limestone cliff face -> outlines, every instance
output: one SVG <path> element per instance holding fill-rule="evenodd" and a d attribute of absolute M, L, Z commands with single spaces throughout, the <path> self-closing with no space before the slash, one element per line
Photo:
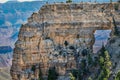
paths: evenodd
<path fill-rule="evenodd" d="M 11 69 L 11 75 L 13 80 L 23 80 L 38 79 L 38 73 L 39 73 L 37 69 L 41 69 L 43 75 L 47 75 L 48 69 L 51 67 L 56 67 L 59 74 L 61 75 L 65 75 L 67 71 L 68 70 L 72 69 L 76 69 L 78 63 L 75 56 L 79 54 L 80 56 L 83 49 L 87 49 L 89 52 L 92 48 L 93 43 L 94 45 L 94 36 L 93 34 L 95 30 L 100 29 L 112 29 L 113 31 L 113 27 L 111 13 L 116 16 L 115 17 L 116 21 L 120 21 L 120 15 L 116 12 L 115 12 L 112 4 L 92 4 L 84 3 L 82 4 L 55 4 L 49 5 L 47 4 L 42 7 L 38 13 L 33 13 L 29 19 L 28 18 L 28 23 L 24 25 L 22 25 L 19 33 L 19 37 L 15 45 L 14 53 L 13 58 L 13 63 Z M 31 71 L 31 67 L 36 64 L 36 70 L 35 72 Z M 68 44 L 64 45 L 66 41 Z M 35 74 L 33 76 L 32 72 L 33 73 Z"/>

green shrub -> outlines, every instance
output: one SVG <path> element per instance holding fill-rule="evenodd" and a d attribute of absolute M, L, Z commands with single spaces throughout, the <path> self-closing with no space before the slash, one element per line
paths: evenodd
<path fill-rule="evenodd" d="M 119 4 L 115 4 L 114 7 L 115 10 L 118 10 L 119 8 Z"/>
<path fill-rule="evenodd" d="M 110 40 L 110 44 L 115 43 L 115 39 L 111 39 L 113 40 Z"/>
<path fill-rule="evenodd" d="M 56 80 L 58 78 L 58 74 L 55 67 L 53 67 L 49 69 L 48 74 L 48 79 L 46 80 Z"/>
<path fill-rule="evenodd" d="M 116 75 L 115 80 L 120 80 L 120 69 Z"/>
<path fill-rule="evenodd" d="M 70 80 L 75 80 L 75 78 L 72 73 L 68 74 L 70 75 Z"/>
<path fill-rule="evenodd" d="M 66 3 L 72 3 L 72 0 L 67 0 Z"/>

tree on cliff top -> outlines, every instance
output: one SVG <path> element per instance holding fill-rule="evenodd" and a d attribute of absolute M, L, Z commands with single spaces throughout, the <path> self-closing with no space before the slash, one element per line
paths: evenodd
<path fill-rule="evenodd" d="M 112 0 L 110 0 L 110 3 L 112 3 Z"/>
<path fill-rule="evenodd" d="M 120 0 L 116 1 L 119 3 L 120 3 Z"/>
<path fill-rule="evenodd" d="M 67 0 L 66 3 L 72 3 L 72 0 Z"/>

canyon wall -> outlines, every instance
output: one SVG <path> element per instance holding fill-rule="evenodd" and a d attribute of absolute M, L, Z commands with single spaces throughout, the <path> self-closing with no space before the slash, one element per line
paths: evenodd
<path fill-rule="evenodd" d="M 114 6 L 115 5 L 106 3 L 102 4 L 81 3 L 79 4 L 68 4 L 62 3 L 58 4 L 47 4 L 42 7 L 39 11 L 38 13 L 33 13 L 26 24 L 22 25 L 19 34 L 17 42 L 15 43 L 15 47 L 13 56 L 13 60 L 11 70 L 11 75 L 13 80 L 23 80 L 38 79 L 39 70 L 39 68 L 44 76 L 48 75 L 48 72 L 49 68 L 54 67 L 56 68 L 59 75 L 64 75 L 71 69 L 77 69 L 79 62 L 81 58 L 84 58 L 81 53 L 85 50 L 88 52 L 92 52 L 92 47 L 94 43 L 94 34 L 95 30 L 98 30 L 111 29 L 113 33 L 113 30 L 114 32 L 112 17 L 114 15 L 116 22 L 120 21 L 120 15 L 114 10 Z M 35 71 L 31 71 L 31 69 L 34 64 L 35 68 Z M 79 55 L 81 56 L 76 56 Z"/>

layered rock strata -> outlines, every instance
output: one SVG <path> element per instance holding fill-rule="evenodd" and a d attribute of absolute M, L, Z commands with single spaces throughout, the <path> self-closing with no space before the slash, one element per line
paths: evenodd
<path fill-rule="evenodd" d="M 29 19 L 27 24 L 21 26 L 17 42 L 16 41 L 15 46 L 12 65 L 11 70 L 11 75 L 13 80 L 25 80 L 38 79 L 39 72 L 39 68 L 40 69 L 44 77 L 48 75 L 48 71 L 50 67 L 54 67 L 56 68 L 59 75 L 64 75 L 71 69 L 77 69 L 79 62 L 82 58 L 84 58 L 81 54 L 83 50 L 85 50 L 91 52 L 93 44 L 94 44 L 94 31 L 99 29 L 103 30 L 105 29 L 109 29 L 114 30 L 113 25 L 114 27 L 111 14 L 115 16 L 116 22 L 120 23 L 119 22 L 120 20 L 120 16 L 114 9 L 113 4 L 106 4 L 108 3 L 102 4 L 95 4 L 82 3 L 78 4 L 47 4 L 42 7 L 39 11 L 38 13 L 33 13 Z M 35 68 L 35 71 L 30 70 L 34 64 Z M 81 56 L 77 56 L 78 55 L 79 55 Z"/>

